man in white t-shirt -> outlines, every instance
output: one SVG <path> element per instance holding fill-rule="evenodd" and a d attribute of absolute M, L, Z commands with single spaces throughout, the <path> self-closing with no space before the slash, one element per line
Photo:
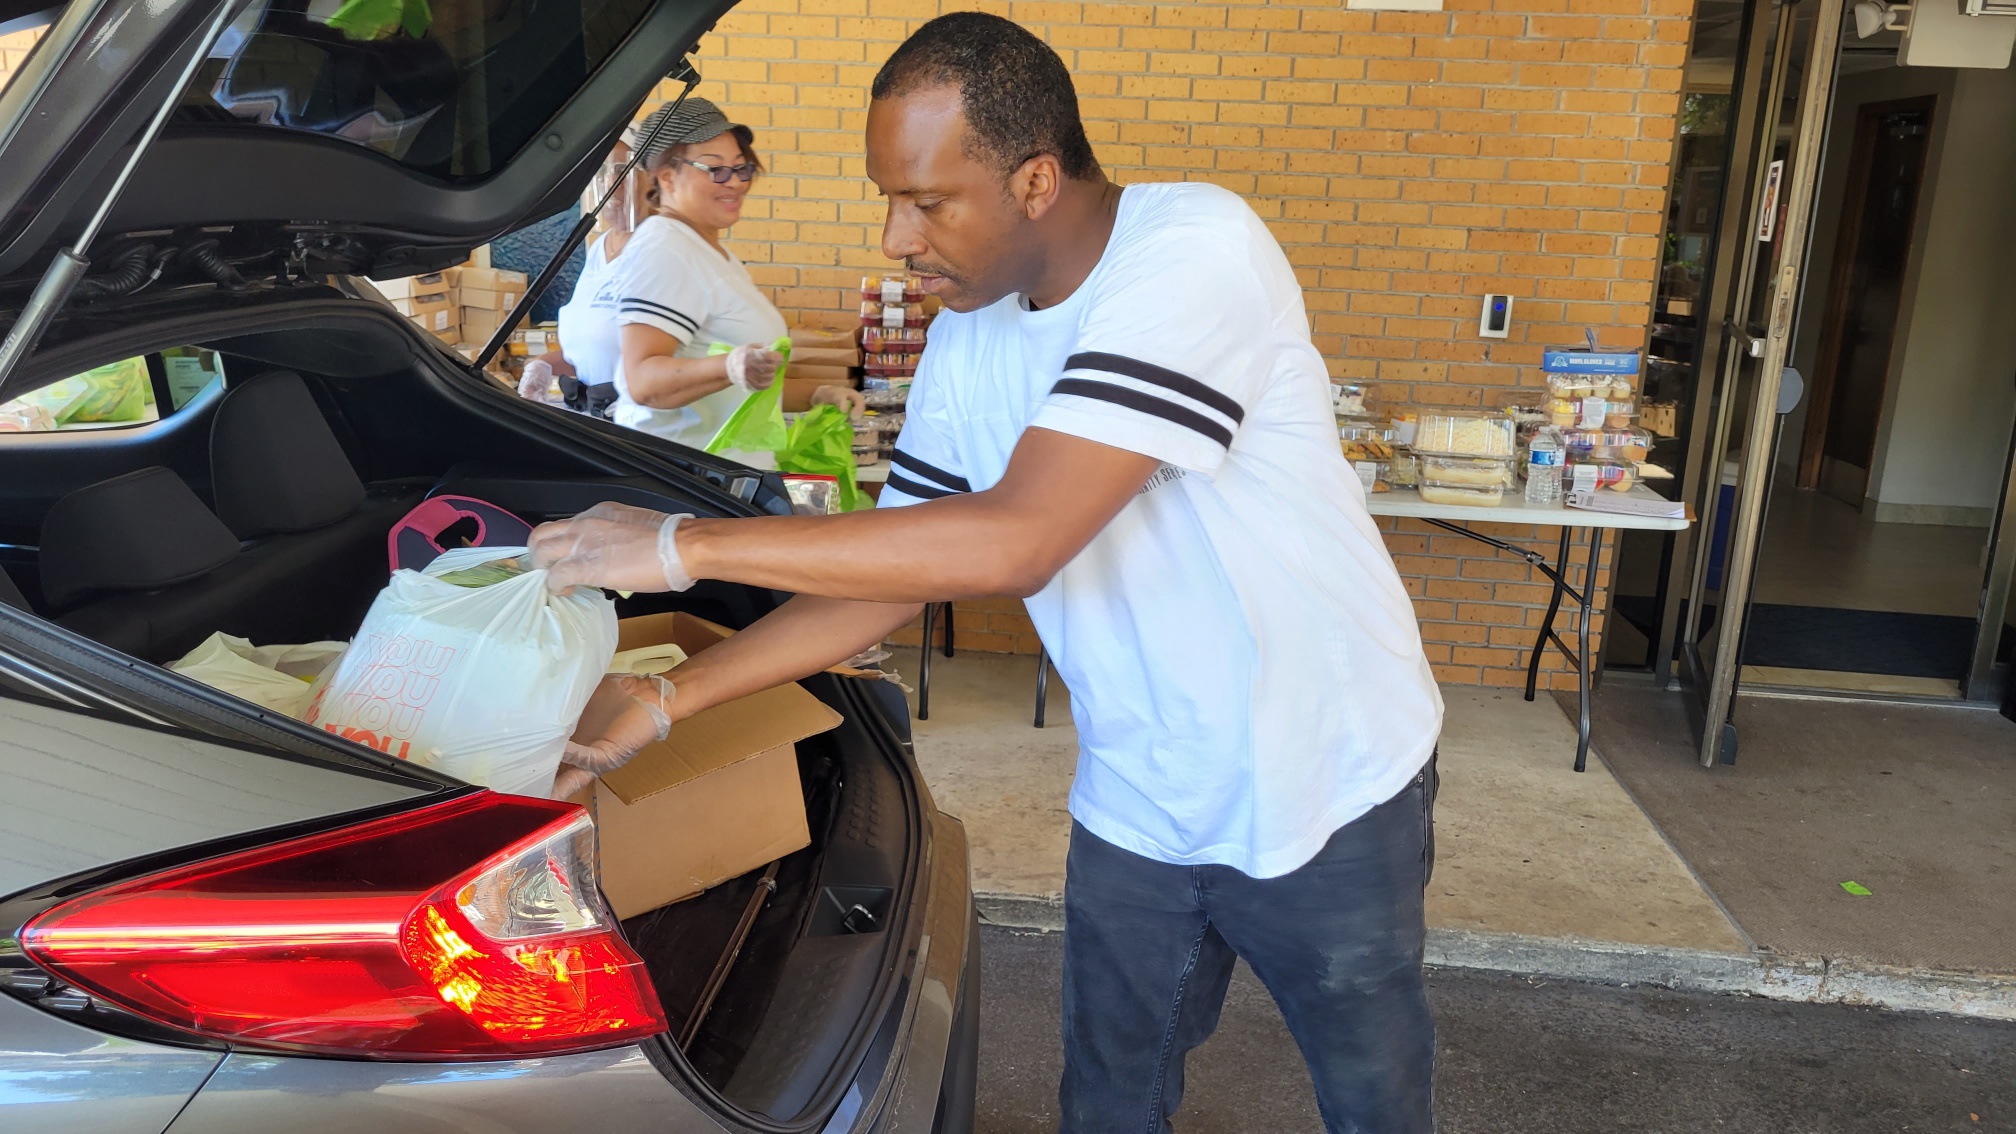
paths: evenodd
<path fill-rule="evenodd" d="M 1020 594 L 1070 690 L 1081 741 L 1066 889 L 1064 1131 L 1163 1130 L 1180 1102 L 1185 1054 L 1211 1034 L 1237 956 L 1268 985 L 1308 1062 L 1329 1130 L 1411 1134 L 1431 1130 L 1432 1027 L 1422 986 L 1423 890 L 1432 861 L 1433 754 L 1442 710 L 1409 601 L 1336 441 L 1324 364 L 1311 344 L 1299 287 L 1279 246 L 1243 201 L 1209 184 L 1115 185 L 1105 180 L 1082 130 L 1070 77 L 1054 52 L 1010 21 L 969 11 L 929 21 L 897 50 L 874 81 L 866 168 L 889 202 L 883 252 L 905 260 L 947 307 L 932 328 L 880 508 L 840 517 L 696 520 L 607 505 L 535 532 L 535 558 L 559 585 L 674 590 L 708 577 L 797 592 L 786 607 L 673 673 L 675 718 L 843 660 L 910 621 L 923 601 Z"/>

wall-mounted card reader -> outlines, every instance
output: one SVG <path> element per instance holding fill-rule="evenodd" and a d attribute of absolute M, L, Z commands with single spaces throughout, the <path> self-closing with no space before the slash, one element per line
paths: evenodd
<path fill-rule="evenodd" d="M 1503 339 L 1509 337 L 1509 327 L 1512 313 L 1513 297 L 1505 294 L 1486 294 L 1484 298 L 1478 334 L 1483 337 Z"/>

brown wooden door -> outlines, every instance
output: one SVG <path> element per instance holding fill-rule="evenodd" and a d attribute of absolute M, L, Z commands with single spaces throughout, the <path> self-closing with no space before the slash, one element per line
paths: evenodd
<path fill-rule="evenodd" d="M 1830 289 L 1809 411 L 1801 447 L 1799 486 L 1818 489 L 1860 508 L 1865 496 L 1897 337 L 1906 272 L 1914 240 L 1919 198 L 1925 173 L 1934 98 L 1865 105 L 1859 113 Z"/>

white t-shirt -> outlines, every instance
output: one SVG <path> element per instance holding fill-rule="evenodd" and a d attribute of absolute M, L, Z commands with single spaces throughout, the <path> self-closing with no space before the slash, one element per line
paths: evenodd
<path fill-rule="evenodd" d="M 662 330 L 682 342 L 674 357 L 707 357 L 713 344 L 769 343 L 787 333 L 784 318 L 755 285 L 743 263 L 732 254 L 718 251 L 686 224 L 663 216 L 652 216 L 638 227 L 616 262 L 611 285 L 617 300 L 616 325 L 643 324 Z M 622 373 L 620 354 L 615 373 L 620 395 L 611 415 L 614 421 L 697 449 L 704 448 L 746 395 L 732 386 L 675 409 L 656 409 L 633 402 Z M 762 468 L 774 464 L 774 455 L 733 453 L 728 456 Z"/>
<path fill-rule="evenodd" d="M 567 303 L 560 308 L 557 317 L 559 337 L 566 359 L 574 367 L 577 379 L 587 385 L 601 385 L 613 382 L 620 358 L 616 318 L 616 301 L 610 286 L 615 273 L 614 260 L 607 255 L 605 233 L 587 249 L 585 264 Z"/>
<path fill-rule="evenodd" d="M 1065 302 L 1035 312 L 1017 295 L 975 313 L 943 313 L 930 329 L 881 507 L 908 505 L 995 485 L 1025 427 L 1035 426 L 1134 451 L 1164 462 L 1137 497 L 1026 605 L 1071 694 L 1081 747 L 1070 812 L 1097 837 L 1149 858 L 1176 864 L 1222 863 L 1257 877 L 1276 877 L 1307 863 L 1339 828 L 1402 790 L 1434 752 L 1443 710 L 1410 602 L 1337 441 L 1324 364 L 1311 343 L 1300 288 L 1278 243 L 1239 197 L 1209 184 L 1146 184 L 1125 189 L 1109 244 L 1091 274 Z"/>

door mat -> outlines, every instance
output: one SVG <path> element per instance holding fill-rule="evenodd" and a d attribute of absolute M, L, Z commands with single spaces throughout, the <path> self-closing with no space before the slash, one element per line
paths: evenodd
<path fill-rule="evenodd" d="M 1747 665 L 1954 680 L 1965 680 L 1976 631 L 1976 621 L 1964 617 L 1760 603 L 1753 605 L 1742 658 Z"/>

